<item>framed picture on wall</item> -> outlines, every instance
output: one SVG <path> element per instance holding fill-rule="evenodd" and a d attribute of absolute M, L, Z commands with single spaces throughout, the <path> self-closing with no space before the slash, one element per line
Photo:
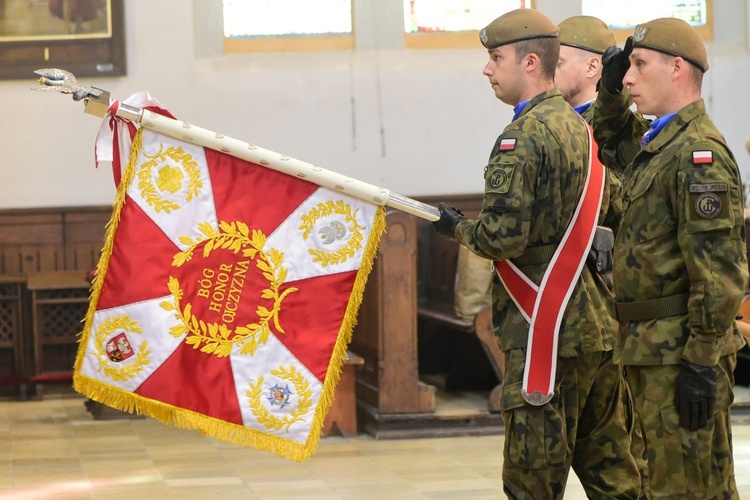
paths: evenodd
<path fill-rule="evenodd" d="M 35 79 L 34 70 L 47 67 L 61 68 L 78 76 L 120 76 L 126 73 L 123 7 L 124 0 L 0 0 L 0 79 Z"/>

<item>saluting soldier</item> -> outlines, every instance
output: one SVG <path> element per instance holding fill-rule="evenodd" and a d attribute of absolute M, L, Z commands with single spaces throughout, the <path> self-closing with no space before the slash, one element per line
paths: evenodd
<path fill-rule="evenodd" d="M 589 122 L 593 116 L 593 109 L 592 105 L 597 95 L 597 85 L 601 76 L 602 65 L 601 56 L 608 48 L 616 43 L 614 34 L 602 20 L 591 16 L 574 16 L 564 20 L 559 25 L 560 54 L 555 76 L 555 84 L 560 90 L 564 99 L 580 114 Z"/>
<path fill-rule="evenodd" d="M 733 467 L 729 407 L 731 402 L 736 352 L 744 343 L 734 320 L 748 282 L 741 181 L 738 166 L 723 137 L 707 115 L 701 95 L 702 77 L 709 67 L 705 46 L 696 31 L 681 19 L 663 17 L 637 26 L 622 50 L 612 46 L 603 56 L 602 88 L 595 104 L 594 130 L 601 149 L 611 153 L 621 141 L 641 141 L 643 147 L 631 158 L 618 158 L 618 165 L 624 165 L 623 217 L 615 243 L 614 276 L 620 334 L 614 360 L 627 368 L 627 379 L 635 399 L 635 409 L 644 428 L 648 463 L 648 493 L 650 498 L 737 498 Z M 649 126 L 630 111 L 631 97 L 639 113 L 657 117 Z"/>
<path fill-rule="evenodd" d="M 560 54 L 555 76 L 555 84 L 560 90 L 564 99 L 590 124 L 594 116 L 594 103 L 597 97 L 602 70 L 602 56 L 609 47 L 616 45 L 615 36 L 604 21 L 595 17 L 581 15 L 568 18 L 559 24 Z M 621 182 L 616 173 L 608 167 L 607 172 L 609 187 L 609 210 L 603 224 L 616 235 L 622 213 Z M 631 449 L 641 475 L 642 485 L 645 485 L 646 464 L 644 455 L 645 448 L 641 429 L 633 413 L 631 398 L 629 394 L 626 414 L 635 421 L 631 436 Z M 633 156 L 640 148 L 640 144 L 626 141 L 620 144 L 619 154 Z M 605 276 L 610 286 L 612 283 L 610 265 Z"/>
<path fill-rule="evenodd" d="M 588 123 L 592 122 L 594 111 L 593 104 L 597 96 L 599 82 L 602 70 L 601 56 L 608 48 L 616 43 L 614 34 L 602 20 L 592 16 L 574 16 L 564 20 L 559 26 L 560 53 L 555 74 L 555 84 L 560 90 L 563 97 Z M 619 198 L 621 183 L 615 172 L 607 169 L 607 179 L 610 185 L 604 196 L 612 197 L 603 203 L 610 208 L 603 225 L 616 233 L 621 213 L 621 202 Z"/>
<path fill-rule="evenodd" d="M 591 198 L 586 179 L 593 170 L 588 157 L 591 144 L 587 125 L 564 100 L 553 80 L 559 53 L 558 27 L 537 10 L 521 9 L 502 15 L 479 32 L 490 58 L 483 71 L 498 99 L 514 107 L 515 116 L 494 144 L 485 173 L 485 190 L 482 209 L 476 221 L 465 218 L 459 210 L 440 204 L 441 219 L 433 224 L 438 234 L 461 243 L 480 256 L 497 261 L 498 273 L 493 282 L 493 327 L 506 360 L 501 405 L 505 427 L 504 459 L 502 472 L 504 491 L 511 498 L 562 498 L 571 464 L 590 498 L 638 498 L 640 479 L 630 448 L 626 407 L 627 394 L 619 370 L 610 360 L 616 324 L 610 304 L 612 296 L 602 276 L 585 265 L 589 239 L 582 250 L 566 231 L 574 226 L 576 235 L 583 227 L 593 235 L 593 227 L 609 209 L 602 202 L 601 189 L 608 189 L 599 170 L 598 189 Z M 550 332 L 540 327 L 550 317 L 559 321 L 554 332 L 554 355 L 549 367 L 554 391 L 533 390 L 524 373 L 546 362 L 532 355 L 532 348 Z M 569 289 L 568 302 L 545 308 L 548 290 Z M 518 288 L 505 279 L 510 268 L 535 298 L 530 302 L 520 297 Z M 556 281 L 557 272 L 574 260 L 581 266 L 563 282 Z M 588 218 L 585 227 L 576 216 L 576 209 L 584 198 Z"/>

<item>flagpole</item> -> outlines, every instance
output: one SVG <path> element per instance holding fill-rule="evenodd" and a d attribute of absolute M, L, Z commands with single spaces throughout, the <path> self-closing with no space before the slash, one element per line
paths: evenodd
<path fill-rule="evenodd" d="M 58 68 L 43 68 L 34 72 L 40 76 L 38 81 L 43 86 L 33 90 L 51 91 L 72 94 L 75 101 L 83 100 L 85 104 L 85 112 L 101 118 L 112 115 L 137 123 L 146 128 L 180 140 L 184 140 L 198 145 L 229 154 L 233 156 L 316 184 L 378 205 L 392 207 L 430 221 L 437 221 L 440 217 L 438 209 L 432 206 L 410 198 L 392 193 L 388 190 L 266 149 L 156 113 L 146 109 L 111 100 L 109 92 L 95 87 L 80 86 L 72 73 Z"/>
<path fill-rule="evenodd" d="M 430 221 L 436 221 L 440 218 L 438 209 L 432 206 L 410 198 L 392 193 L 388 190 L 266 149 L 184 122 L 144 109 L 129 106 L 121 103 L 115 115 L 140 123 L 144 128 L 215 150 L 288 175 L 300 178 L 316 184 L 378 205 L 392 207 Z M 133 120 L 137 115 L 139 120 Z"/>

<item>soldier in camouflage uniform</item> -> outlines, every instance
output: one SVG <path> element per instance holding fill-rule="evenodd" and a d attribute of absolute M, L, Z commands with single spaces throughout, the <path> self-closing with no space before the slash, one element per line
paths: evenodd
<path fill-rule="evenodd" d="M 597 85 L 601 75 L 601 56 L 607 48 L 615 44 L 614 34 L 603 21 L 595 17 L 587 16 L 574 16 L 563 21 L 559 26 L 560 54 L 555 74 L 555 84 L 564 98 L 588 123 L 592 122 L 594 111 L 593 104 L 597 95 Z M 604 196 L 611 196 L 603 201 L 603 205 L 609 206 L 609 211 L 603 225 L 612 229 L 616 234 L 623 206 L 619 197 L 621 183 L 615 172 L 607 168 L 607 178 L 610 185 Z"/>
<path fill-rule="evenodd" d="M 623 193 L 623 217 L 615 245 L 614 276 L 620 334 L 615 349 L 615 362 L 624 365 L 646 441 L 648 468 L 648 494 L 650 498 L 737 498 L 733 467 L 729 407 L 732 401 L 736 352 L 744 343 L 734 320 L 748 282 L 741 181 L 737 164 L 722 135 L 708 118 L 700 92 L 703 73 L 709 68 L 705 46 L 696 31 L 682 20 L 665 17 L 638 26 L 623 50 L 612 46 L 603 56 L 602 88 L 595 104 L 594 128 L 600 147 L 611 155 L 618 143 L 642 140 L 645 145 L 631 158 L 618 157 L 616 165 L 626 165 Z M 641 113 L 658 117 L 649 127 L 629 110 L 631 96 Z"/>
<path fill-rule="evenodd" d="M 440 204 L 441 219 L 433 224 L 440 235 L 457 241 L 481 257 L 494 260 L 512 259 L 530 279 L 539 285 L 553 253 L 560 242 L 582 194 L 587 169 L 589 145 L 586 124 L 565 101 L 553 81 L 559 50 L 556 25 L 538 11 L 523 9 L 507 13 L 490 23 L 479 35 L 491 58 L 483 70 L 500 100 L 515 107 L 516 116 L 495 143 L 485 173 L 485 190 L 482 209 L 477 220 L 468 220 L 456 209 Z M 612 296 L 601 275 L 584 266 L 567 307 L 559 332 L 554 397 L 542 406 L 531 405 L 523 398 L 522 391 L 529 325 L 496 276 L 493 285 L 493 327 L 506 360 L 501 405 L 505 426 L 503 475 L 504 492 L 511 498 L 547 499 L 562 498 L 571 464 L 590 498 L 638 498 L 640 479 L 630 448 L 626 407 L 627 394 L 618 368 L 610 361 L 616 326 L 611 303 Z M 600 221 L 609 207 L 602 205 Z"/>
<path fill-rule="evenodd" d="M 580 114 L 590 123 L 593 113 L 592 105 L 597 96 L 597 84 L 601 75 L 601 56 L 605 50 L 616 43 L 613 33 L 604 22 L 593 16 L 575 16 L 565 19 L 559 26 L 560 54 L 555 75 L 555 84 L 560 90 L 564 99 Z"/>
<path fill-rule="evenodd" d="M 614 34 L 602 20 L 591 16 L 572 16 L 559 24 L 560 55 L 555 75 L 555 84 L 560 90 L 564 99 L 590 124 L 594 116 L 594 103 L 597 96 L 602 67 L 601 55 L 611 46 L 616 44 Z M 616 234 L 618 229 L 622 212 L 621 181 L 612 169 L 607 168 L 610 199 L 603 202 L 609 202 L 609 211 L 603 223 Z M 631 450 L 639 469 L 642 485 L 646 485 L 646 473 L 645 446 L 641 429 L 633 412 L 632 405 L 632 397 L 628 391 L 628 416 L 633 422 L 631 433 Z M 626 142 L 620 145 L 624 148 L 630 147 L 633 156 L 641 146 Z M 611 268 L 607 273 L 608 283 L 611 283 Z"/>

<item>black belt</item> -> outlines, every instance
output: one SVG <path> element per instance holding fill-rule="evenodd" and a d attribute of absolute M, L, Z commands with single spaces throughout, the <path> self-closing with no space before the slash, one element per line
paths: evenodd
<path fill-rule="evenodd" d="M 655 299 L 643 301 L 627 302 L 616 302 L 616 313 L 618 321 L 642 321 L 680 315 L 688 313 L 688 301 L 691 293 L 681 293 Z"/>

